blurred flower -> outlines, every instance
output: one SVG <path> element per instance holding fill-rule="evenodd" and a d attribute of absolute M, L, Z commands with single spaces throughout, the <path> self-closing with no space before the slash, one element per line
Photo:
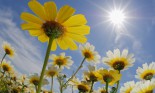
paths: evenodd
<path fill-rule="evenodd" d="M 96 50 L 95 52 L 95 46 L 91 45 L 89 45 L 91 44 L 87 42 L 85 45 L 80 45 L 79 47 L 82 53 L 82 54 L 86 59 L 86 61 L 91 62 L 98 63 L 100 58 L 100 56 Z"/>
<path fill-rule="evenodd" d="M 29 76 L 29 80 L 30 84 L 32 84 L 36 86 L 39 84 L 39 78 L 40 78 L 37 73 L 35 73 Z M 42 85 L 48 85 L 49 83 L 47 79 L 43 79 L 43 81 Z"/>
<path fill-rule="evenodd" d="M 53 66 L 49 66 L 48 69 L 48 71 L 47 69 L 45 73 L 47 77 L 53 77 L 58 75 L 60 71 L 60 69 L 58 69 L 58 68 Z"/>
<path fill-rule="evenodd" d="M 14 72 L 13 67 L 14 66 L 11 66 L 10 62 L 5 60 L 3 60 L 2 64 L 0 66 L 2 68 L 3 72 L 12 73 Z"/>
<path fill-rule="evenodd" d="M 131 93 L 132 90 L 135 86 L 135 82 L 133 81 L 128 82 L 124 83 L 124 87 L 123 85 L 120 89 L 120 93 Z"/>
<path fill-rule="evenodd" d="M 143 81 L 136 83 L 136 85 L 131 92 L 132 93 L 153 93 L 153 91 L 155 88 L 155 79 L 151 79 L 153 80 L 148 80 L 143 82 Z"/>
<path fill-rule="evenodd" d="M 105 88 L 97 88 L 99 89 L 93 92 L 94 93 L 107 93 Z M 108 90 L 109 91 L 110 91 L 109 87 Z"/>
<path fill-rule="evenodd" d="M 120 70 L 118 71 L 123 70 L 124 70 L 128 68 L 129 67 L 133 66 L 134 61 L 135 63 L 135 58 L 132 57 L 135 55 L 131 54 L 128 54 L 128 50 L 124 49 L 122 52 L 122 54 L 121 54 L 119 49 L 115 49 L 114 52 L 114 54 L 112 51 L 108 51 L 107 53 L 107 57 L 105 57 L 103 58 L 103 62 L 110 66 L 112 68 L 116 70 Z"/>
<path fill-rule="evenodd" d="M 99 77 L 100 82 L 104 84 L 107 82 L 108 82 L 108 84 L 112 86 L 113 85 L 118 81 L 121 79 L 121 74 L 118 74 L 120 73 L 116 70 L 111 70 L 109 71 L 105 69 L 100 69 L 99 72 L 101 75 L 101 77 Z"/>
<path fill-rule="evenodd" d="M 88 67 L 89 71 L 84 71 L 84 78 L 87 80 L 85 81 L 91 82 L 95 82 L 99 80 L 97 79 L 101 76 L 100 75 L 96 69 L 95 70 L 95 66 L 88 65 Z"/>
<path fill-rule="evenodd" d="M 8 54 L 11 58 L 12 57 L 15 55 L 15 51 L 13 47 L 7 42 L 3 42 L 2 46 L 7 56 Z"/>
<path fill-rule="evenodd" d="M 77 89 L 80 91 L 78 92 L 87 93 L 90 89 L 90 83 L 89 83 L 85 81 L 79 81 L 79 79 L 74 77 L 69 83 L 70 84 L 74 86 L 76 90 Z"/>
<path fill-rule="evenodd" d="M 143 80 L 151 80 L 155 74 L 155 62 L 153 62 L 148 65 L 147 63 L 143 64 L 143 65 L 142 69 L 141 67 L 138 67 L 137 71 L 136 69 L 137 75 L 134 76 L 137 78 Z"/>
<path fill-rule="evenodd" d="M 51 1 L 44 3 L 44 5 L 42 5 L 36 0 L 31 0 L 28 4 L 28 5 L 30 8 L 35 14 L 35 15 L 25 12 L 22 13 L 20 18 L 26 22 L 22 24 L 21 27 L 24 30 L 28 30 L 30 34 L 30 35 L 38 37 L 39 41 L 44 42 L 48 42 L 49 39 L 52 35 L 54 38 L 54 40 L 52 44 L 51 50 L 56 50 L 58 44 L 61 49 L 65 50 L 69 48 L 72 50 L 76 50 L 78 48 L 75 42 L 74 41 L 81 43 L 85 43 L 87 40 L 88 39 L 84 36 L 90 33 L 90 27 L 86 25 L 87 21 L 84 15 L 80 14 L 75 14 L 77 15 L 71 16 L 74 14 L 75 10 L 75 9 L 67 5 L 63 6 L 57 13 L 57 7 L 55 3 Z"/>
<path fill-rule="evenodd" d="M 61 54 L 57 56 L 58 55 L 52 54 L 49 59 L 51 59 L 53 61 L 52 64 L 57 67 L 60 68 L 64 69 L 63 68 L 65 67 L 69 69 L 70 67 L 73 63 L 72 59 L 71 61 L 71 56 L 65 56 L 65 55 L 64 51 L 63 53 L 59 53 Z"/>

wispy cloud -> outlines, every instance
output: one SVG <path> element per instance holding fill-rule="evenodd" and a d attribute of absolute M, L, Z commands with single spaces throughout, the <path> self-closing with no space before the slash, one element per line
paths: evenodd
<path fill-rule="evenodd" d="M 27 73 L 31 73 L 40 71 L 41 69 L 43 57 L 42 57 L 40 48 L 42 47 L 38 46 L 38 41 L 36 39 L 32 39 L 31 37 L 26 34 L 26 32 L 22 31 L 19 26 L 17 26 L 16 22 L 13 21 L 13 17 L 14 15 L 12 10 L 8 9 L 0 9 L 0 43 L 1 45 L 3 41 L 7 41 L 7 42 L 11 43 L 11 45 L 15 48 L 16 52 L 17 55 L 12 59 L 11 59 L 8 57 L 6 58 L 12 61 L 12 64 L 17 68 L 19 72 Z M 4 54 L 4 52 L 1 52 L 0 55 L 1 59 Z"/>

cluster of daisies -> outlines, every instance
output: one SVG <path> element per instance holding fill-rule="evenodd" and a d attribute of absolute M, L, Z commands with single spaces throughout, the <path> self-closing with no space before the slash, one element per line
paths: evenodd
<path fill-rule="evenodd" d="M 155 88 L 155 81 L 154 77 L 155 73 L 155 62 L 148 64 L 147 63 L 143 64 L 142 69 L 140 66 L 137 70 L 137 75 L 134 76 L 141 81 L 137 81 L 139 82 L 131 81 L 126 83 L 120 88 L 120 81 L 122 77 L 121 73 L 130 67 L 132 67 L 135 60 L 134 55 L 129 53 L 127 49 L 122 50 L 116 49 L 113 51 L 107 51 L 106 56 L 102 58 L 102 63 L 100 62 L 101 58 L 97 51 L 95 51 L 95 47 L 89 43 L 85 43 L 87 42 L 86 34 L 87 36 L 90 32 L 90 28 L 87 24 L 87 20 L 83 14 L 75 14 L 75 9 L 68 5 L 63 5 L 58 11 L 56 4 L 52 1 L 45 2 L 43 5 L 36 0 L 31 0 L 28 4 L 29 8 L 31 9 L 34 14 L 26 12 L 21 13 L 21 19 L 25 22 L 21 24 L 22 30 L 28 30 L 29 34 L 33 36 L 37 37 L 40 42 L 48 44 L 44 61 L 42 69 L 40 74 L 36 73 L 27 76 L 21 74 L 15 70 L 11 63 L 5 60 L 8 56 L 13 57 L 15 54 L 13 47 L 9 44 L 5 42 L 3 45 L 4 55 L 1 60 L 0 67 L 0 93 L 58 93 L 54 90 L 60 90 L 59 93 L 64 93 L 65 89 L 70 88 L 72 93 L 76 92 L 81 93 L 152 93 Z M 57 55 L 54 54 L 50 55 L 52 51 L 56 51 L 60 46 L 60 49 L 65 50 L 69 49 L 72 50 L 77 50 L 78 48 L 77 43 L 82 43 L 79 47 L 82 54 L 83 58 L 81 62 L 75 71 L 69 76 L 66 75 L 64 68 L 70 69 L 73 65 L 73 61 L 71 56 L 67 56 L 64 52 Z M 82 77 L 77 78 L 77 75 L 85 63 L 85 61 L 88 62 L 88 70 L 82 72 Z M 97 68 L 97 66 L 103 64 L 109 66 L 109 68 Z M 53 86 L 58 82 L 59 88 L 57 89 Z M 97 91 L 95 86 L 100 86 Z M 51 86 L 45 89 L 45 85 Z M 50 59 L 53 62 L 49 62 Z"/>

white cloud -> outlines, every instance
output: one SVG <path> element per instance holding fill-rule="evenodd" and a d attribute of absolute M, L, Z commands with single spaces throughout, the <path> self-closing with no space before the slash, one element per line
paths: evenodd
<path fill-rule="evenodd" d="M 14 17 L 13 11 L 12 11 L 8 9 L 0 9 L 0 43 L 1 45 L 3 41 L 7 41 L 7 42 L 11 43 L 11 45 L 15 48 L 16 52 L 17 55 L 12 59 L 11 59 L 8 57 L 6 58 L 12 61 L 12 64 L 17 68 L 19 72 L 26 73 L 32 73 L 37 72 L 41 70 L 43 58 L 44 56 L 41 55 L 41 49 L 40 51 L 41 46 L 39 46 L 39 41 L 35 39 L 33 38 L 35 37 L 31 37 L 28 35 L 26 35 L 26 32 L 22 31 L 13 20 L 13 15 Z M 0 53 L 0 57 L 1 59 L 4 54 L 4 52 L 2 52 Z"/>

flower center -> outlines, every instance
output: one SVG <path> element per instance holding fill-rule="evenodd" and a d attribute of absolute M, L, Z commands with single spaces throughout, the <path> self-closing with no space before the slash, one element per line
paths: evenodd
<path fill-rule="evenodd" d="M 117 61 L 113 64 L 113 68 L 116 70 L 120 70 L 124 69 L 125 65 L 123 61 Z"/>
<path fill-rule="evenodd" d="M 11 54 L 10 50 L 6 48 L 5 50 L 6 54 Z"/>
<path fill-rule="evenodd" d="M 33 81 L 32 79 L 32 83 L 35 85 L 38 85 L 39 84 L 39 80 L 35 79 Z"/>
<path fill-rule="evenodd" d="M 153 74 L 151 73 L 147 73 L 144 77 L 145 80 L 151 80 L 153 78 Z"/>
<path fill-rule="evenodd" d="M 84 93 L 88 91 L 88 88 L 84 85 L 80 84 L 79 86 L 78 84 L 78 89 L 80 92 L 84 92 Z"/>
<path fill-rule="evenodd" d="M 102 90 L 99 92 L 103 93 L 107 93 L 106 90 Z"/>
<path fill-rule="evenodd" d="M 46 21 L 42 26 L 42 28 L 47 36 L 49 37 L 54 36 L 54 38 L 58 38 L 63 35 L 65 30 L 64 26 L 63 26 L 60 24 L 54 21 Z"/>
<path fill-rule="evenodd" d="M 89 52 L 85 52 L 84 55 L 86 58 L 91 58 L 91 54 Z"/>
<path fill-rule="evenodd" d="M 104 77 L 103 75 L 103 80 L 106 82 L 110 83 L 112 81 L 113 77 L 109 75 L 105 75 Z"/>
<path fill-rule="evenodd" d="M 4 71 L 9 71 L 9 67 L 6 65 L 4 65 L 2 66 Z"/>
<path fill-rule="evenodd" d="M 47 73 L 51 76 L 53 76 L 57 73 L 54 71 L 49 71 L 49 73 Z"/>
<path fill-rule="evenodd" d="M 97 81 L 97 77 L 93 74 L 91 72 L 89 79 L 90 77 L 90 81 L 96 82 Z"/>
<path fill-rule="evenodd" d="M 58 59 L 57 58 L 56 63 L 59 67 L 64 64 L 64 61 L 62 59 Z"/>
<path fill-rule="evenodd" d="M 153 90 L 149 90 L 144 93 L 153 93 Z"/>

